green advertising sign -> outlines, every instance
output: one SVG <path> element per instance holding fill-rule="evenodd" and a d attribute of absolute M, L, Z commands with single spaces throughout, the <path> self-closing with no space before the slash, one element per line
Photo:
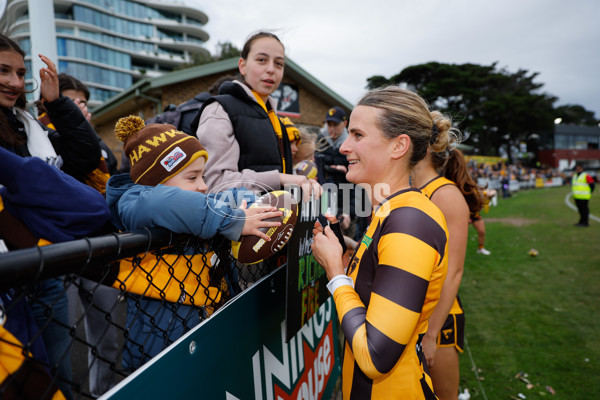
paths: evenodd
<path fill-rule="evenodd" d="M 330 294 L 326 286 L 328 282 L 324 269 L 318 264 L 313 255 L 311 247 L 313 240 L 312 230 L 314 225 L 314 219 L 301 220 L 294 227 L 294 232 L 288 243 L 288 253 L 286 315 L 286 341 L 291 340 L 306 322 L 309 321 L 323 303 L 331 299 Z"/>
<path fill-rule="evenodd" d="M 290 340 L 286 341 L 286 266 L 283 266 L 245 291 L 175 343 L 170 348 L 153 359 L 101 398 L 115 400 L 136 398 L 151 399 L 161 399 L 288 400 L 330 399 L 335 383 L 341 372 L 335 306 L 330 295 Z"/>

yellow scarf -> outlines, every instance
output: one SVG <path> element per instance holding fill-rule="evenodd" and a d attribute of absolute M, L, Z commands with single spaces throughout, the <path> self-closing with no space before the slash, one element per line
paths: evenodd
<path fill-rule="evenodd" d="M 279 119 L 276 114 L 272 108 L 267 108 L 265 103 L 261 97 L 256 91 L 252 90 L 252 92 L 258 103 L 264 110 L 267 114 L 273 127 L 278 139 L 280 153 L 282 159 L 283 173 L 286 173 L 286 165 L 283 146 L 283 142 L 281 125 Z"/>

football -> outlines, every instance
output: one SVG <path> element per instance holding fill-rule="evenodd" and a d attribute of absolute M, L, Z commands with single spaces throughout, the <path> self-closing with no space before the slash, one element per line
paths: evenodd
<path fill-rule="evenodd" d="M 316 178 L 317 174 L 317 166 L 315 162 L 311 160 L 304 160 L 295 165 L 294 169 L 297 175 L 304 175 L 307 179 L 311 179 Z"/>
<path fill-rule="evenodd" d="M 298 217 L 298 205 L 296 200 L 292 194 L 286 191 L 280 190 L 267 193 L 259 198 L 249 207 L 252 208 L 263 206 L 274 206 L 284 214 L 280 217 L 267 219 L 267 221 L 281 221 L 280 227 L 261 228 L 261 231 L 271 238 L 271 241 L 267 241 L 254 235 L 242 237 L 240 242 L 232 242 L 232 251 L 235 258 L 240 262 L 244 264 L 255 264 L 273 255 L 282 249 L 291 237 Z"/>
<path fill-rule="evenodd" d="M 529 255 L 532 257 L 537 257 L 539 253 L 538 250 L 532 248 L 532 249 L 529 250 Z"/>

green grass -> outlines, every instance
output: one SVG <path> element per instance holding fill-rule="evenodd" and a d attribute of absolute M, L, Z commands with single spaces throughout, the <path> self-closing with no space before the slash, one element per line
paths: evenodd
<path fill-rule="evenodd" d="M 483 214 L 486 225 L 486 248 L 493 253 L 489 256 L 476 255 L 477 242 L 475 229 L 470 228 L 467 255 L 460 294 L 465 309 L 467 346 L 460 359 L 461 377 L 461 388 L 468 388 L 472 399 L 509 399 L 521 393 L 528 399 L 598 399 L 600 387 L 600 223 L 590 219 L 590 228 L 579 228 L 572 226 L 578 219 L 578 213 L 565 205 L 564 200 L 571 187 L 529 190 L 513 194 L 511 198 L 499 199 L 498 206 Z M 600 217 L 600 196 L 596 190 L 590 203 L 591 213 Z M 515 377 L 521 371 L 535 387 L 527 389 L 527 384 Z M 531 248 L 539 250 L 539 257 L 530 257 L 528 253 Z M 546 390 L 546 386 L 553 388 L 557 394 L 552 395 Z"/>

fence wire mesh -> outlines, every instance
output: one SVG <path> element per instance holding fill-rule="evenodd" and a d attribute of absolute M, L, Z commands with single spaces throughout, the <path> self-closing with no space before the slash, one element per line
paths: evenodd
<path fill-rule="evenodd" d="M 278 260 L 274 258 L 254 265 L 242 265 L 231 256 L 231 241 L 219 236 L 209 240 L 157 230 L 147 230 L 142 232 L 115 234 L 0 254 L 0 399 L 74 399 L 97 398 L 169 346 L 184 334 L 207 318 L 224 304 L 276 268 Z"/>

